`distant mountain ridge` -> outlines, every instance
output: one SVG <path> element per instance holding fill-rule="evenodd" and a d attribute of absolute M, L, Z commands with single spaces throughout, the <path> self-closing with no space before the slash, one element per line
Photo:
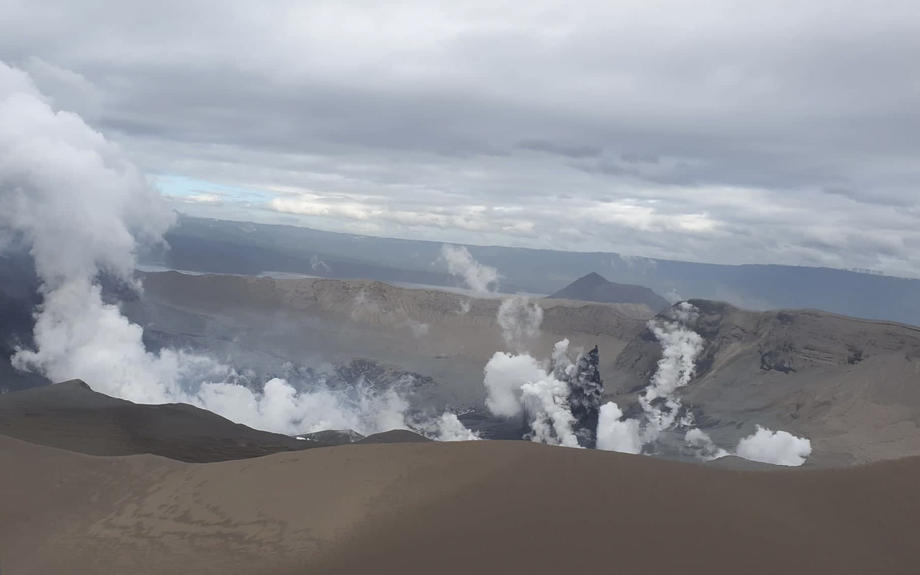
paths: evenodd
<path fill-rule="evenodd" d="M 637 303 L 646 305 L 654 312 L 662 311 L 670 305 L 667 300 L 650 289 L 644 286 L 611 282 L 596 272 L 592 272 L 579 278 L 564 288 L 547 297 L 557 299 L 566 299 L 607 303 Z"/>
<path fill-rule="evenodd" d="M 624 283 L 646 286 L 660 294 L 674 292 L 682 299 L 700 298 L 723 301 L 752 310 L 813 308 L 846 315 L 920 325 L 920 280 L 829 268 L 755 264 L 724 265 L 628 256 L 610 252 L 567 252 L 555 250 L 468 245 L 469 251 L 478 262 L 500 270 L 502 291 L 547 294 L 561 290 L 571 279 L 592 272 L 609 275 Z M 265 272 L 286 272 L 334 278 L 356 278 L 457 287 L 459 280 L 450 276 L 441 260 L 442 242 L 387 238 L 321 231 L 301 227 L 196 218 L 182 215 L 177 226 L 165 235 L 170 248 L 167 252 L 142 254 L 141 261 L 146 264 L 184 270 L 255 275 Z"/>

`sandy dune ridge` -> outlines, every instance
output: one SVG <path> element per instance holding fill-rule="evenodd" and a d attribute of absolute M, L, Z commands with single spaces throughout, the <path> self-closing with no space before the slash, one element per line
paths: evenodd
<path fill-rule="evenodd" d="M 838 470 L 733 471 L 612 453 L 549 447 L 522 442 L 424 443 L 340 446 L 230 462 L 186 464 L 154 456 L 100 457 L 72 453 L 0 436 L 0 560 L 5 574 L 173 573 L 270 574 L 313 573 L 555 573 L 587 570 L 602 573 L 915 573 L 920 555 L 915 539 L 920 507 L 920 459 L 912 458 Z"/>

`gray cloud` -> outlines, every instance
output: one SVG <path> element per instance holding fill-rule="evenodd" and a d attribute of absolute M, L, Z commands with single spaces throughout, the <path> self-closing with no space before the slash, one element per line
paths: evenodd
<path fill-rule="evenodd" d="M 0 58 L 26 69 L 56 107 L 76 110 L 123 147 L 150 175 L 189 177 L 189 195 L 174 200 L 180 209 L 196 213 L 446 241 L 600 250 L 701 261 L 794 263 L 878 269 L 920 277 L 920 166 L 920 83 L 920 9 L 915 2 L 850 3 L 822 0 L 808 3 L 776 2 L 738 6 L 736 2 L 680 3 L 540 3 L 506 12 L 482 1 L 447 7 L 424 2 L 385 6 L 374 3 L 273 3 L 270 8 L 244 3 L 165 2 L 5 3 L 0 28 Z M 207 188 L 209 182 L 266 192 L 264 201 L 242 200 Z"/>
<path fill-rule="evenodd" d="M 532 150 L 576 158 L 594 157 L 602 154 L 602 148 L 586 145 L 575 145 L 536 139 L 519 142 L 518 147 L 523 149 Z"/>

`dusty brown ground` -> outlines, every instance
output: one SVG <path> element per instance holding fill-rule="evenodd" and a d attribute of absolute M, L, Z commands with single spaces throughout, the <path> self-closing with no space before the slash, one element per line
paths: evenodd
<path fill-rule="evenodd" d="M 151 456 L 95 457 L 47 448 L 0 436 L 0 559 L 3 575 L 117 573 L 148 574 L 449 573 L 764 573 L 916 573 L 920 555 L 916 540 L 920 509 L 920 459 L 913 458 L 839 470 L 730 471 L 619 454 L 554 448 L 520 442 L 434 443 L 344 446 L 221 463 L 186 464 Z"/>

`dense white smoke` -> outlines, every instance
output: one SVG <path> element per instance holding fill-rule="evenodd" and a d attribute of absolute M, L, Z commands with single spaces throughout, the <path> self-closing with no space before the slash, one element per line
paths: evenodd
<path fill-rule="evenodd" d="M 84 123 L 77 115 L 53 110 L 25 74 L 0 62 L 0 228 L 5 236 L 15 234 L 28 244 L 42 285 L 43 303 L 37 311 L 34 332 L 35 349 L 19 349 L 11 359 L 15 367 L 41 372 L 53 380 L 82 378 L 99 392 L 141 403 L 183 402 L 197 405 L 257 428 L 286 433 L 349 428 L 364 434 L 407 426 L 408 402 L 394 389 L 376 391 L 360 384 L 343 391 L 320 387 L 299 391 L 284 379 L 270 379 L 259 392 L 234 383 L 238 376 L 233 369 L 205 356 L 169 349 L 151 353 L 144 348 L 141 328 L 124 317 L 117 306 L 104 303 L 97 278 L 101 272 L 132 286 L 137 242 L 158 242 L 174 220 L 174 215 L 118 148 Z M 459 420 L 442 418 L 447 429 L 435 422 L 435 434 L 457 435 Z M 414 334 L 425 335 L 422 326 L 406 325 Z"/>
<path fill-rule="evenodd" d="M 473 292 L 483 295 L 492 293 L 497 288 L 499 277 L 497 269 L 490 266 L 483 265 L 474 259 L 466 247 L 460 246 L 442 245 L 441 257 L 446 261 L 449 273 L 463 279 L 465 283 Z"/>
<path fill-rule="evenodd" d="M 437 419 L 426 425 L 424 430 L 427 436 L 438 441 L 472 441 L 481 439 L 478 434 L 465 427 L 456 414 L 446 411 Z"/>
<path fill-rule="evenodd" d="M 754 433 L 741 439 L 737 445 L 736 452 L 738 456 L 749 460 L 784 466 L 799 466 L 803 464 L 811 453 L 811 443 L 809 439 L 797 437 L 785 431 L 774 431 L 758 425 Z"/>
<path fill-rule="evenodd" d="M 346 391 L 318 387 L 309 391 L 298 391 L 284 379 L 275 378 L 266 382 L 261 393 L 252 391 L 244 386 L 227 383 L 202 383 L 196 395 L 185 398 L 185 402 L 195 404 L 252 427 L 286 434 L 307 433 L 331 429 L 351 429 L 364 435 L 396 428 L 407 428 L 406 414 L 409 404 L 395 389 L 376 391 L 365 385 L 360 384 Z"/>
<path fill-rule="evenodd" d="M 529 436 L 532 441 L 571 447 L 580 447 L 573 426 L 575 419 L 568 404 L 570 389 L 568 381 L 557 378 L 557 374 L 575 366 L 567 356 L 568 340 L 555 344 L 554 351 L 555 361 L 548 366 L 526 353 L 514 354 L 502 352 L 496 352 L 484 368 L 484 383 L 487 393 L 486 406 L 493 415 L 508 418 L 524 415 L 530 430 Z"/>
<path fill-rule="evenodd" d="M 608 402 L 601 407 L 597 430 L 597 441 L 596 445 L 598 449 L 636 454 L 641 452 L 643 443 L 640 432 L 640 422 L 635 419 L 623 419 L 623 413 L 615 402 Z"/>
<path fill-rule="evenodd" d="M 518 355 L 502 352 L 496 352 L 486 365 L 484 369 L 484 383 L 487 394 L 485 403 L 488 410 L 496 416 L 510 418 L 518 416 L 523 412 L 523 406 L 521 400 L 521 387 L 524 383 L 541 379 L 546 376 L 546 371 L 543 365 L 527 353 Z"/>
<path fill-rule="evenodd" d="M 662 345 L 662 357 L 657 364 L 657 368 L 644 394 L 638 399 L 648 422 L 646 430 L 649 441 L 653 441 L 659 432 L 673 427 L 675 423 L 687 424 L 692 422 L 676 422 L 681 406 L 680 401 L 675 395 L 676 390 L 687 385 L 694 374 L 696 360 L 703 347 L 703 338 L 687 326 L 696 320 L 698 313 L 695 307 L 687 302 L 682 302 L 672 308 L 673 321 L 651 320 L 648 327 Z"/>
<path fill-rule="evenodd" d="M 497 321 L 502 331 L 502 336 L 506 344 L 513 350 L 523 352 L 539 335 L 543 317 L 543 310 L 537 302 L 533 302 L 526 296 L 515 295 L 502 301 L 497 314 Z"/>
<path fill-rule="evenodd" d="M 118 148 L 87 126 L 77 115 L 52 110 L 27 75 L 0 62 L 0 227 L 20 233 L 29 241 L 37 270 L 48 292 L 70 282 L 91 282 L 101 269 L 127 282 L 133 273 L 136 239 L 157 241 L 173 222 L 175 216 L 165 206 L 157 193 L 147 186 L 141 174 L 123 157 Z"/>
<path fill-rule="evenodd" d="M 573 429 L 575 421 L 567 402 L 570 390 L 567 382 L 561 381 L 549 374 L 543 378 L 538 380 L 525 383 L 521 386 L 521 400 L 525 410 L 530 416 L 531 438 L 535 442 L 572 447 L 580 447 Z"/>
<path fill-rule="evenodd" d="M 662 346 L 662 356 L 648 386 L 639 397 L 639 403 L 643 411 L 642 419 L 623 419 L 623 414 L 617 403 L 609 402 L 602 407 L 599 421 L 597 446 L 601 449 L 637 453 L 642 451 L 643 446 L 655 443 L 662 432 L 679 427 L 688 427 L 693 424 L 692 417 L 688 414 L 681 415 L 681 403 L 675 392 L 690 383 L 694 373 L 696 360 L 703 347 L 703 338 L 689 327 L 699 317 L 696 308 L 687 302 L 682 302 L 671 309 L 672 320 L 652 319 L 647 325 Z M 709 446 L 690 444 L 690 440 L 698 441 L 702 432 L 690 434 L 686 443 L 701 453 Z M 713 445 L 712 450 L 706 451 L 705 458 L 713 454 L 717 448 Z"/>

